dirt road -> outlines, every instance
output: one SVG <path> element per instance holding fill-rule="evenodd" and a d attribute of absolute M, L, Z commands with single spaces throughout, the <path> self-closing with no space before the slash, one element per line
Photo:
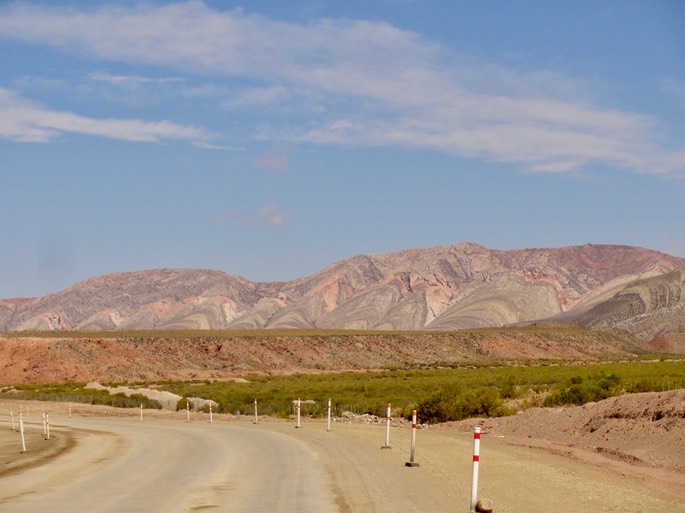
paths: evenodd
<path fill-rule="evenodd" d="M 76 439 L 76 447 L 47 463 L 0 477 L 0 511 L 10 513 L 71 513 L 75 512 L 102 513 L 178 513 L 204 510 L 237 512 L 324 513 L 336 511 L 331 494 L 312 452 L 304 443 L 279 433 L 249 429 L 245 426 L 210 424 L 203 422 L 184 423 L 154 420 L 71 418 L 61 420 L 61 427 L 53 429 L 54 437 L 70 430 Z M 39 430 L 42 426 L 29 424 L 26 429 Z"/>
<path fill-rule="evenodd" d="M 10 472 L 8 462 L 19 460 L 17 433 L 10 430 L 8 416 L 0 414 L 0 466 L 0 513 L 66 512 L 116 513 L 193 512 L 197 511 L 313 513 L 468 512 L 471 485 L 472 435 L 461 431 L 418 430 L 416 460 L 420 467 L 409 468 L 410 429 L 392 428 L 390 450 L 381 449 L 385 434 L 384 426 L 334 423 L 329 433 L 324 422 L 307 420 L 297 430 L 292 422 L 271 420 L 254 425 L 251 419 L 217 415 L 209 425 L 207 415 L 195 414 L 188 424 L 183 413 L 147 412 L 142 423 L 132 411 L 117 416 L 51 415 L 55 442 L 68 449 L 59 455 L 32 467 L 30 459 Z M 641 474 L 621 471 L 627 467 L 613 467 L 560 450 L 556 452 L 536 447 L 533 439 L 529 445 L 510 445 L 501 437 L 486 433 L 482 436 L 479 497 L 492 498 L 497 513 L 541 512 L 552 513 L 592 513 L 603 512 L 642 513 L 685 512 L 685 474 L 668 473 L 673 485 L 660 490 Z M 26 429 L 40 431 L 37 421 Z M 69 438 L 76 443 L 69 449 Z"/>

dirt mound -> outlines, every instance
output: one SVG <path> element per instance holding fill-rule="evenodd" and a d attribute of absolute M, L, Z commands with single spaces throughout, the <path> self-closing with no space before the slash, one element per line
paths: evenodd
<path fill-rule="evenodd" d="M 630 394 L 580 406 L 552 408 L 532 408 L 514 416 L 476 421 L 472 420 L 444 425 L 438 429 L 455 428 L 469 431 L 477 421 L 482 426 L 483 432 L 493 436 L 507 438 L 513 443 L 563 452 L 570 456 L 579 457 L 572 449 L 576 448 L 635 465 L 681 472 L 685 471 L 685 389 L 676 391 Z M 545 441 L 549 443 L 544 447 L 529 440 Z"/>

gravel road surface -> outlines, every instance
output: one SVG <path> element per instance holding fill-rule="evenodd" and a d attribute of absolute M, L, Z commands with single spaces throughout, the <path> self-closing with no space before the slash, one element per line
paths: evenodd
<path fill-rule="evenodd" d="M 250 513 L 324 513 L 336 511 L 333 500 L 313 453 L 304 443 L 282 434 L 236 426 L 193 422 L 142 421 L 117 419 L 62 419 L 62 426 L 53 430 L 55 438 L 64 430 L 71 430 L 77 437 L 76 447 L 48 463 L 0 478 L 0 511 L 10 513 L 166 513 L 200 511 Z M 42 426 L 27 424 L 27 430 L 42 430 Z"/>

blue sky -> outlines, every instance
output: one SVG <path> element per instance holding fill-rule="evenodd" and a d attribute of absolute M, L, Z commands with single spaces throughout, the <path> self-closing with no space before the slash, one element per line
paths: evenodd
<path fill-rule="evenodd" d="M 678 1 L 418 1 L 406 0 L 348 1 L 148 2 L 0 2 L 0 299 L 48 294 L 98 274 L 165 267 L 216 269 L 257 281 L 291 280 L 352 256 L 473 241 L 493 249 L 569 246 L 588 243 L 629 244 L 685 256 L 685 3 Z"/>

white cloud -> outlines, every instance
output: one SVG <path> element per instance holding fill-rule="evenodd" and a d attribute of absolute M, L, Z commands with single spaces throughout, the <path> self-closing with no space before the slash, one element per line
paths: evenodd
<path fill-rule="evenodd" d="M 685 171 L 685 151 L 668 148 L 657 122 L 647 116 L 600 107 L 582 99 L 582 81 L 538 70 L 525 73 L 446 58 L 443 49 L 414 33 L 381 22 L 322 20 L 306 24 L 286 23 L 238 11 L 216 11 L 197 1 L 159 6 L 144 4 L 134 8 L 113 6 L 96 9 L 55 8 L 15 3 L 0 9 L 0 36 L 91 54 L 102 59 L 156 66 L 255 83 L 225 103 L 229 107 L 257 108 L 286 101 L 315 106 L 305 124 L 286 119 L 271 120 L 272 126 L 261 128 L 260 136 L 282 140 L 359 145 L 397 145 L 427 148 L 458 155 L 519 164 L 529 170 L 539 172 L 566 172 L 597 164 L 646 173 L 681 174 Z"/>
<path fill-rule="evenodd" d="M 0 138 L 23 142 L 46 142 L 67 133 L 97 136 L 121 140 L 144 142 L 158 142 L 166 140 L 184 140 L 201 142 L 209 138 L 209 135 L 199 128 L 181 125 L 167 121 L 146 121 L 135 119 L 96 119 L 78 115 L 68 112 L 47 109 L 29 102 L 10 90 L 0 87 Z"/>

